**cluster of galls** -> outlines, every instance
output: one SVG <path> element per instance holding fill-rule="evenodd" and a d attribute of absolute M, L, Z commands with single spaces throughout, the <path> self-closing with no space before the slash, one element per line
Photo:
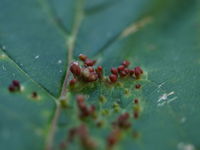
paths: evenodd
<path fill-rule="evenodd" d="M 111 73 L 112 73 L 109 77 L 110 81 L 113 83 L 115 83 L 118 79 L 120 77 L 125 77 L 129 76 L 134 77 L 137 79 L 139 79 L 143 73 L 143 70 L 138 66 L 133 69 L 129 69 L 128 66 L 129 68 L 130 62 L 126 60 L 124 61 L 123 61 L 121 65 L 116 68 L 112 67 L 114 68 L 111 68 Z"/>
<path fill-rule="evenodd" d="M 11 92 L 19 92 L 21 88 L 20 82 L 17 80 L 13 80 L 11 84 L 9 85 L 8 90 Z"/>
<path fill-rule="evenodd" d="M 70 82 L 70 86 L 73 87 L 76 83 L 77 81 L 88 82 L 93 82 L 99 80 L 97 79 L 102 79 L 103 74 L 103 70 L 102 66 L 98 66 L 97 68 L 92 67 L 95 65 L 96 61 L 94 60 L 92 60 L 88 59 L 86 55 L 81 54 L 80 53 L 79 58 L 84 64 L 83 67 L 80 66 L 78 62 L 73 62 L 70 67 L 70 71 L 71 71 L 74 77 Z"/>
<path fill-rule="evenodd" d="M 95 117 L 95 111 L 96 109 L 94 105 L 88 106 L 90 107 L 86 106 L 86 105 L 84 101 L 85 101 L 84 98 L 84 96 L 80 95 L 79 96 L 78 95 L 76 99 L 77 101 L 77 105 L 79 109 L 80 115 L 79 114 L 80 119 L 85 119 L 87 117 L 92 116 L 90 117 Z"/>
<path fill-rule="evenodd" d="M 87 57 L 86 55 L 81 54 L 80 53 L 79 58 L 83 63 L 85 65 L 81 66 L 80 66 L 78 62 L 73 62 L 70 67 L 70 71 L 71 71 L 74 77 L 70 82 L 70 86 L 73 87 L 76 83 L 77 81 L 88 82 L 93 82 L 103 78 L 103 67 L 101 66 L 94 68 L 94 66 L 96 62 L 96 60 L 92 60 Z M 141 79 L 140 78 L 143 73 L 143 70 L 138 66 L 133 69 L 129 69 L 130 62 L 126 60 L 124 60 L 121 65 L 116 68 L 112 67 L 110 71 L 111 71 L 111 75 L 109 75 L 109 83 L 113 83 L 117 82 L 118 78 L 121 77 L 129 77 L 127 76 L 133 77 L 137 79 Z"/>
<path fill-rule="evenodd" d="M 112 132 L 111 132 L 107 138 L 107 145 L 108 149 L 111 149 L 119 142 L 121 133 L 122 130 L 129 129 L 131 126 L 130 120 L 129 122 L 130 117 L 129 113 L 125 112 L 127 113 L 122 114 L 118 117 L 116 121 L 113 122 L 113 126 L 114 128 Z"/>
<path fill-rule="evenodd" d="M 129 119 L 130 119 L 130 115 L 127 111 L 126 113 L 120 115 L 117 119 L 117 120 L 112 123 L 113 127 L 114 127 L 112 132 L 108 135 L 107 140 L 107 145 L 108 149 L 111 149 L 119 142 L 121 135 L 122 130 L 125 130 L 130 128 L 131 127 L 131 123 Z M 134 99 L 134 101 L 133 101 L 136 106 L 134 109 L 133 116 L 136 120 L 139 116 L 139 101 L 138 99 Z"/>
<path fill-rule="evenodd" d="M 16 92 L 20 92 L 22 88 L 21 83 L 20 85 L 20 81 L 16 80 L 11 81 L 13 82 L 8 86 L 8 89 L 11 93 Z M 38 99 L 38 95 L 37 92 L 33 91 L 35 92 L 32 92 L 31 97 L 36 99 L 37 97 Z"/>
<path fill-rule="evenodd" d="M 106 139 L 108 149 L 113 149 L 116 144 L 120 141 L 121 137 L 121 135 L 123 131 L 131 128 L 131 124 L 130 119 L 131 117 L 129 113 L 127 112 L 118 116 L 118 118 L 113 122 L 112 123 L 113 129 Z M 74 139 L 76 137 L 79 139 L 83 147 L 87 149 L 94 149 L 96 148 L 96 144 L 93 139 L 89 136 L 87 127 L 85 125 L 81 125 L 81 126 L 70 129 L 67 141 L 61 146 L 64 148 L 66 148 L 67 144 L 71 143 Z M 79 110 L 79 116 L 81 120 L 82 120 L 88 117 L 95 117 L 95 111 L 96 109 L 94 105 L 88 106 L 86 105 L 84 96 L 82 95 L 78 95 L 76 98 L 77 106 Z M 133 100 L 134 106 L 133 116 L 136 120 L 139 116 L 140 109 L 139 106 L 139 98 L 138 100 L 137 98 Z"/>
<path fill-rule="evenodd" d="M 61 149 L 66 149 L 69 143 L 73 142 L 75 138 L 78 138 L 80 140 L 81 144 L 84 148 L 85 149 L 91 150 L 96 149 L 96 145 L 97 146 L 95 142 L 95 140 L 94 142 L 89 134 L 87 127 L 84 125 L 80 125 L 80 126 L 72 128 L 69 130 L 68 135 L 67 141 L 65 141 L 60 145 L 61 147 Z"/>

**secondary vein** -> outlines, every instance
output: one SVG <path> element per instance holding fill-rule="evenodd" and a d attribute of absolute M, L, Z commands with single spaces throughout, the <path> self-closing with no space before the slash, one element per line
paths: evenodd
<path fill-rule="evenodd" d="M 68 30 L 65 26 L 61 20 L 60 22 L 60 18 L 56 15 L 55 10 L 51 7 L 47 1 L 48 0 L 38 0 L 39 3 L 44 10 L 44 12 L 45 10 L 48 17 L 49 17 L 51 21 L 60 32 L 61 30 L 61 32 L 63 35 L 65 37 L 69 35 L 69 31 Z"/>
<path fill-rule="evenodd" d="M 95 55 L 94 57 L 97 58 L 107 49 L 116 42 L 127 37 L 132 34 L 133 34 L 138 31 L 146 25 L 151 22 L 153 18 L 149 16 L 147 16 L 143 18 L 142 19 L 132 23 L 122 30 L 117 34 L 105 43 L 99 50 Z"/>

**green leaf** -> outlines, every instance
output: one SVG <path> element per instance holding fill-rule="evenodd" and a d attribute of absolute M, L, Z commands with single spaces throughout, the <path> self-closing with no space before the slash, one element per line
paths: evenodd
<path fill-rule="evenodd" d="M 7 149 L 59 149 L 63 140 L 66 144 L 69 129 L 85 124 L 88 129 L 89 136 L 99 149 L 105 149 L 107 145 L 107 138 L 113 130 L 112 123 L 117 120 L 118 116 L 126 112 L 130 114 L 131 129 L 123 130 L 120 140 L 113 149 L 128 149 L 149 150 L 160 149 L 164 150 L 175 149 L 181 150 L 190 149 L 195 150 L 200 148 L 198 137 L 200 133 L 199 126 L 200 122 L 199 115 L 200 96 L 199 91 L 200 86 L 199 79 L 200 71 L 199 67 L 200 63 L 199 43 L 200 9 L 199 0 L 170 0 L 166 1 L 154 0 L 109 0 L 36 0 L 23 0 L 17 1 L 1 0 L 0 7 L 0 108 L 1 115 L 0 128 L 0 149 Z M 69 88 L 68 83 L 72 76 L 69 70 L 69 64 L 78 57 L 81 52 L 93 59 L 97 59 L 97 65 L 103 65 L 105 75 L 109 75 L 111 66 L 117 67 L 125 59 L 131 62 L 130 68 L 141 66 L 145 72 L 139 81 L 131 78 L 120 79 L 118 83 L 110 85 L 104 82 L 87 83 L 79 84 L 73 89 Z M 96 119 L 88 118 L 84 120 L 80 120 L 75 97 L 78 93 L 84 95 L 87 106 L 96 105 Z M 20 92 L 9 93 L 8 87 L 13 80 L 19 80 L 22 88 Z M 68 149 L 84 149 L 79 138 L 74 141 L 67 143 Z M 134 119 L 133 113 L 136 106 L 133 102 L 135 98 L 139 98 L 139 119 Z M 69 107 L 63 109 L 59 103 L 65 101 Z M 135 89 L 135 84 L 141 84 L 142 89 Z M 103 122 L 102 128 L 97 126 L 97 122 Z M 32 96 L 32 92 L 37 92 L 37 99 Z"/>

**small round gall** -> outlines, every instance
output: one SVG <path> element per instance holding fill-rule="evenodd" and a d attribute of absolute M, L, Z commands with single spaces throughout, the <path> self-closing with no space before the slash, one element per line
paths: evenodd
<path fill-rule="evenodd" d="M 122 121 L 122 122 L 128 119 L 129 119 L 130 116 L 129 113 L 127 113 L 127 112 L 119 116 L 118 121 Z"/>
<path fill-rule="evenodd" d="M 138 99 L 134 99 L 134 104 L 138 104 L 139 102 L 139 100 Z"/>
<path fill-rule="evenodd" d="M 126 60 L 125 59 L 122 63 L 122 64 L 124 67 L 128 67 L 130 64 L 130 62 Z"/>
<path fill-rule="evenodd" d="M 87 56 L 83 54 L 80 54 L 79 57 L 80 60 L 84 62 L 87 60 Z"/>
<path fill-rule="evenodd" d="M 96 70 L 98 72 L 102 72 L 103 71 L 103 67 L 102 66 L 98 66 Z"/>
<path fill-rule="evenodd" d="M 135 87 L 136 89 L 140 89 L 141 87 L 141 85 L 140 84 L 136 84 Z"/>
<path fill-rule="evenodd" d="M 143 70 L 138 66 L 137 68 L 136 66 L 134 70 L 136 78 L 139 79 L 141 74 L 143 74 Z"/>
<path fill-rule="evenodd" d="M 92 66 L 97 62 L 94 60 L 86 59 L 85 61 L 85 65 L 88 66 Z"/>
<path fill-rule="evenodd" d="M 95 70 L 97 74 L 99 79 L 101 79 L 103 76 L 103 70 L 102 66 L 98 66 Z"/>
<path fill-rule="evenodd" d="M 11 92 L 15 92 L 15 87 L 13 85 L 9 85 L 8 90 Z"/>
<path fill-rule="evenodd" d="M 16 88 L 20 88 L 20 82 L 17 80 L 13 80 L 12 82 L 13 86 L 18 87 Z"/>
<path fill-rule="evenodd" d="M 136 66 L 138 67 L 135 67 L 135 71 L 141 73 L 139 74 L 143 74 L 143 71 L 140 66 Z"/>
<path fill-rule="evenodd" d="M 71 64 L 70 69 L 70 71 L 74 74 L 72 75 L 79 76 L 81 73 L 81 69 L 79 65 L 77 64 L 79 63 L 75 63 L 75 62 Z"/>
<path fill-rule="evenodd" d="M 37 98 L 38 96 L 37 92 L 33 91 L 35 92 L 32 92 L 32 98 Z"/>
<path fill-rule="evenodd" d="M 120 72 L 124 70 L 126 68 L 122 65 L 121 64 L 118 68 L 118 72 Z"/>
<path fill-rule="evenodd" d="M 117 75 L 118 74 L 118 70 L 116 68 L 112 67 L 111 69 L 111 73 Z"/>
<path fill-rule="evenodd" d="M 135 110 L 134 114 L 133 114 L 135 119 L 138 119 L 139 115 L 140 114 L 136 111 Z"/>
<path fill-rule="evenodd" d="M 111 132 L 107 138 L 106 142 L 107 140 L 107 145 L 108 149 L 112 149 L 114 145 L 116 145 L 118 142 L 120 138 L 120 136 L 121 134 L 119 129 L 115 129 L 115 130 Z"/>
<path fill-rule="evenodd" d="M 107 141 L 108 147 L 112 147 L 117 143 L 117 139 L 113 136 L 111 138 L 111 136 L 107 138 Z"/>
<path fill-rule="evenodd" d="M 113 83 L 115 83 L 116 82 L 118 78 L 117 75 L 113 74 L 112 73 L 109 77 L 110 81 Z"/>

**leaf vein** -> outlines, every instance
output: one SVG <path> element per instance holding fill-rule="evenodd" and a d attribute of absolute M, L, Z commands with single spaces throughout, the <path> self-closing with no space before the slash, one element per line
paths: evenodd
<path fill-rule="evenodd" d="M 73 59 L 73 53 L 75 45 L 78 32 L 84 16 L 84 7 L 83 9 L 84 0 L 77 0 L 76 3 L 76 8 L 75 12 L 76 12 L 75 16 L 72 30 L 71 34 L 67 37 L 66 41 L 66 45 L 68 53 L 68 65 L 66 70 L 66 74 L 63 82 L 60 96 L 59 101 L 64 100 L 66 100 L 67 88 L 68 83 L 70 75 L 70 71 L 69 68 L 71 63 Z M 58 104 L 55 111 L 53 118 L 51 122 L 49 131 L 47 137 L 47 139 L 45 147 L 46 150 L 52 150 L 54 141 L 54 139 L 56 132 L 57 128 L 57 124 L 59 117 L 61 113 L 61 106 L 59 102 Z"/>

